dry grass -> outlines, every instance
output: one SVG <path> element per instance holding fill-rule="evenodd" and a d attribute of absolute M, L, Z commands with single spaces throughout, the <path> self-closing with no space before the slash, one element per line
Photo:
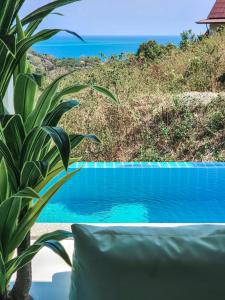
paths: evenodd
<path fill-rule="evenodd" d="M 114 92 L 122 103 L 118 106 L 112 105 L 108 100 L 92 91 L 87 91 L 75 96 L 80 98 L 81 104 L 80 108 L 75 109 L 66 115 L 62 122 L 62 126 L 70 132 L 94 133 L 103 141 L 101 146 L 89 143 L 80 147 L 79 152 L 73 155 L 81 156 L 84 161 L 132 161 L 136 160 L 161 161 L 169 160 L 184 161 L 192 160 L 199 161 L 224 160 L 224 134 L 225 100 L 223 96 L 218 97 L 210 103 L 203 103 L 194 99 L 190 102 L 183 101 L 176 95 L 188 91 L 196 91 L 203 92 L 207 91 L 220 92 L 224 90 L 224 83 L 218 78 L 222 78 L 225 71 L 225 35 L 218 35 L 190 46 L 186 51 L 176 49 L 169 55 L 153 63 L 141 63 L 137 61 L 124 62 L 116 60 L 94 66 L 92 68 L 78 70 L 64 82 L 63 86 L 78 83 L 95 83 L 108 88 Z M 48 73 L 48 80 L 66 72 L 66 66 L 54 70 Z"/>

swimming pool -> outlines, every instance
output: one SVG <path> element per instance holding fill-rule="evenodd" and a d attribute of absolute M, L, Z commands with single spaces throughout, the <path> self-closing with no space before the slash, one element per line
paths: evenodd
<path fill-rule="evenodd" d="M 61 188 L 44 210 L 39 218 L 38 222 L 57 223 L 73 223 L 77 222 L 88 223 L 143 223 L 147 222 L 154 223 L 225 223 L 225 163 L 81 163 L 73 166 L 73 168 L 77 168 L 83 165 L 83 169 Z"/>

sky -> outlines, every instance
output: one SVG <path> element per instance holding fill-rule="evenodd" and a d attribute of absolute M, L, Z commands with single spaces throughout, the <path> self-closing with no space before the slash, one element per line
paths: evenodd
<path fill-rule="evenodd" d="M 49 16 L 42 26 L 42 28 L 60 28 L 73 30 L 84 36 L 85 35 L 178 35 L 185 30 L 191 29 L 198 34 L 205 31 L 205 26 L 194 24 L 198 20 L 206 18 L 215 1 L 216 0 L 83 0 L 59 9 L 57 11 L 63 13 L 65 16 L 57 16 L 53 15 Z M 23 15 L 39 6 L 50 1 L 44 0 L 27 0 L 22 13 Z"/>

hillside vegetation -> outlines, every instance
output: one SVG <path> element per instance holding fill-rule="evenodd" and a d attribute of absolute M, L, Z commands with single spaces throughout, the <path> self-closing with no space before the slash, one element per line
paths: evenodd
<path fill-rule="evenodd" d="M 89 144 L 80 148 L 80 153 L 74 153 L 74 156 L 79 157 L 81 153 L 85 153 L 81 160 L 92 161 L 209 161 L 215 160 L 219 161 L 225 159 L 225 96 L 224 92 L 225 88 L 225 34 L 222 30 L 213 36 L 197 38 L 190 32 L 183 33 L 180 47 L 169 45 L 165 47 L 158 45 L 152 41 L 141 46 L 137 54 L 117 57 L 113 57 L 103 63 L 95 59 L 87 62 L 82 62 L 82 66 L 74 59 L 60 60 L 48 58 L 51 62 L 51 68 L 45 68 L 47 75 L 47 83 L 57 76 L 76 68 L 75 72 L 64 83 L 64 87 L 73 83 L 85 83 L 102 85 L 113 91 L 120 101 L 120 106 L 113 105 L 91 90 L 80 94 L 81 106 L 67 114 L 62 123 L 68 131 L 94 133 L 102 140 L 102 146 Z"/>

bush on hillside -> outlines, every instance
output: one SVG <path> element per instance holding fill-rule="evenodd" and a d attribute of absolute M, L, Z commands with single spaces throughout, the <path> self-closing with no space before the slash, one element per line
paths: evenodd
<path fill-rule="evenodd" d="M 141 44 L 137 52 L 137 57 L 141 59 L 153 61 L 159 59 L 170 52 L 174 49 L 176 48 L 173 44 L 169 44 L 166 46 L 158 44 L 156 41 L 152 40 L 149 41 L 149 42 Z"/>
<path fill-rule="evenodd" d="M 188 48 L 188 47 L 192 45 L 196 42 L 198 41 L 198 37 L 195 34 L 190 28 L 189 30 L 182 32 L 181 35 L 180 48 L 184 50 Z"/>

